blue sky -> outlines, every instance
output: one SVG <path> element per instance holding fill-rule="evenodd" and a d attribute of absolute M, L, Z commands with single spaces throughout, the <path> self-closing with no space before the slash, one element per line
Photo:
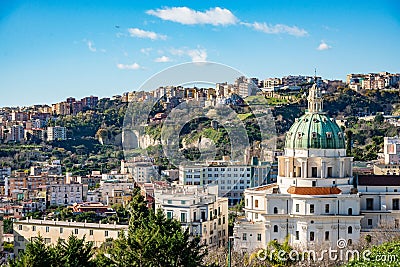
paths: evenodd
<path fill-rule="evenodd" d="M 104 97 L 138 89 L 143 82 L 154 74 L 170 66 L 185 62 L 205 60 L 229 65 L 252 77 L 264 78 L 288 75 L 312 75 L 316 66 L 318 74 L 327 79 L 345 79 L 345 74 L 353 72 L 377 72 L 381 71 L 400 72 L 398 49 L 400 38 L 400 1 L 195 1 L 39 1 L 0 1 L 0 106 L 18 106 L 58 102 L 70 96 L 79 98 L 89 95 Z"/>

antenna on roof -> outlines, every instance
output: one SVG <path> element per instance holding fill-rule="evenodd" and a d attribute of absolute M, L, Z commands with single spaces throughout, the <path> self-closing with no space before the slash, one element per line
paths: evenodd
<path fill-rule="evenodd" d="M 315 67 L 314 74 L 314 78 L 316 81 L 316 71 L 317 71 Z"/>

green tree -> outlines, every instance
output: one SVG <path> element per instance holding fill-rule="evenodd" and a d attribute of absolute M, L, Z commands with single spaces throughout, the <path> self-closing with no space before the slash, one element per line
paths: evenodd
<path fill-rule="evenodd" d="M 27 244 L 26 248 L 22 255 L 17 259 L 9 263 L 11 267 L 35 267 L 52 266 L 53 254 L 52 250 L 47 247 L 44 242 L 43 238 L 39 236 L 39 237 L 33 240 L 33 242 Z"/>
<path fill-rule="evenodd" d="M 25 250 L 20 257 L 10 263 L 11 267 L 64 267 L 94 267 L 96 262 L 93 258 L 94 253 L 93 248 L 93 242 L 85 242 L 85 238 L 80 239 L 71 234 L 67 241 L 59 239 L 57 245 L 53 246 L 46 246 L 44 239 L 40 236 L 36 238 L 30 243 L 28 243 Z"/>
<path fill-rule="evenodd" d="M 78 267 L 84 266 L 86 267 L 95 266 L 92 258 L 94 254 L 92 242 L 85 242 L 85 236 L 81 240 L 75 236 L 71 234 L 67 241 L 59 239 L 58 243 L 53 249 L 53 265 L 51 266 Z"/>
<path fill-rule="evenodd" d="M 140 195 L 140 191 L 136 190 L 135 195 L 129 207 L 130 215 L 128 234 L 121 233 L 113 245 L 107 252 L 107 254 L 113 263 L 113 266 L 142 266 L 140 267 L 153 266 L 167 267 L 170 266 L 204 266 L 202 262 L 206 251 L 200 243 L 199 238 L 190 236 L 188 230 L 183 231 L 179 222 L 172 219 L 167 219 L 161 209 L 156 212 L 147 209 L 143 196 Z"/>
<path fill-rule="evenodd" d="M 4 219 L 3 222 L 3 229 L 5 234 L 12 234 L 13 232 L 13 221 L 10 219 Z"/>
<path fill-rule="evenodd" d="M 380 113 L 376 115 L 374 119 L 374 122 L 378 124 L 382 124 L 384 121 L 384 115 L 383 117 L 382 113 Z"/>

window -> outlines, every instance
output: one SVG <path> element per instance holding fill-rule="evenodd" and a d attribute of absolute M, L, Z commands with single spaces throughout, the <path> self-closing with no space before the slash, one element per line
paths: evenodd
<path fill-rule="evenodd" d="M 352 208 L 349 208 L 348 211 L 348 215 L 352 215 Z"/>
<path fill-rule="evenodd" d="M 78 233 L 78 229 L 76 229 L 78 228 L 74 229 L 74 234 L 77 235 Z"/>
<path fill-rule="evenodd" d="M 278 214 L 278 208 L 276 207 L 274 207 L 274 214 Z"/>
<path fill-rule="evenodd" d="M 317 138 L 317 133 L 316 132 L 312 132 L 312 138 L 315 139 Z"/>
<path fill-rule="evenodd" d="M 173 217 L 173 211 L 167 211 L 167 219 L 172 219 Z"/>
<path fill-rule="evenodd" d="M 63 228 L 61 226 L 59 230 L 60 234 L 64 233 L 63 232 Z"/>
<path fill-rule="evenodd" d="M 255 220 L 257 220 L 259 216 L 258 213 L 255 213 Z"/>
<path fill-rule="evenodd" d="M 373 198 L 367 198 L 366 201 L 367 206 L 367 210 L 373 210 Z"/>
<path fill-rule="evenodd" d="M 299 204 L 296 204 L 296 212 L 299 212 Z"/>
<path fill-rule="evenodd" d="M 93 230 L 91 228 L 89 231 L 89 235 L 92 236 L 93 236 Z"/>
<path fill-rule="evenodd" d="M 312 187 L 316 187 L 316 181 L 312 181 Z"/>
<path fill-rule="evenodd" d="M 353 233 L 352 226 L 349 226 L 348 229 L 348 234 L 352 234 Z"/>
<path fill-rule="evenodd" d="M 18 225 L 18 230 L 22 230 L 22 225 Z"/>
<path fill-rule="evenodd" d="M 168 205 L 169 204 L 172 204 L 172 200 L 167 200 Z"/>
<path fill-rule="evenodd" d="M 367 222 L 368 225 L 371 226 L 372 226 L 372 219 L 368 219 Z"/>
<path fill-rule="evenodd" d="M 185 218 L 187 218 L 187 214 L 183 212 L 181 214 L 181 222 L 186 222 L 187 219 Z"/>
<path fill-rule="evenodd" d="M 49 226 L 46 226 L 45 231 L 48 232 L 49 232 Z"/>
<path fill-rule="evenodd" d="M 329 236 L 330 232 L 329 231 L 325 231 L 325 241 L 329 241 Z"/>
<path fill-rule="evenodd" d="M 310 213 L 314 213 L 314 204 L 311 204 L 310 207 Z"/>
<path fill-rule="evenodd" d="M 348 239 L 347 245 L 352 245 L 352 239 Z"/>
<path fill-rule="evenodd" d="M 278 231 L 278 225 L 274 225 L 274 232 L 277 233 Z"/>
<path fill-rule="evenodd" d="M 256 200 L 255 201 L 255 208 L 258 208 L 258 202 L 260 201 Z"/>
<path fill-rule="evenodd" d="M 257 241 L 261 241 L 261 234 L 257 234 Z"/>
<path fill-rule="evenodd" d="M 243 241 L 247 241 L 247 233 L 243 233 L 242 238 Z"/>
<path fill-rule="evenodd" d="M 317 177 L 317 167 L 311 167 L 312 175 L 312 177 Z"/>
<path fill-rule="evenodd" d="M 299 240 L 299 231 L 296 231 L 295 234 L 295 240 Z"/>
<path fill-rule="evenodd" d="M 315 235 L 314 237 L 314 232 L 312 232 L 314 231 L 310 232 L 310 241 L 314 241 Z"/>
<path fill-rule="evenodd" d="M 51 243 L 51 238 L 44 238 L 44 243 L 47 244 Z"/>
<path fill-rule="evenodd" d="M 328 167 L 327 170 L 327 177 L 329 178 L 333 177 L 333 173 L 332 175 L 333 170 L 332 167 Z"/>
<path fill-rule="evenodd" d="M 224 225 L 225 223 L 225 216 L 223 216 L 222 221 Z"/>
<path fill-rule="evenodd" d="M 395 219 L 395 228 L 398 229 L 399 227 L 399 219 Z"/>
<path fill-rule="evenodd" d="M 181 200 L 181 204 L 186 204 L 186 201 L 185 200 Z"/>
<path fill-rule="evenodd" d="M 399 210 L 399 199 L 393 199 L 392 202 L 392 209 L 395 210 Z"/>
<path fill-rule="evenodd" d="M 33 225 L 32 227 L 32 231 L 36 231 L 36 226 Z"/>
<path fill-rule="evenodd" d="M 108 238 L 109 232 L 107 230 L 104 232 L 106 238 L 107 236 Z"/>
<path fill-rule="evenodd" d="M 330 211 L 330 206 L 331 205 L 327 204 L 325 206 L 325 213 L 329 213 Z"/>

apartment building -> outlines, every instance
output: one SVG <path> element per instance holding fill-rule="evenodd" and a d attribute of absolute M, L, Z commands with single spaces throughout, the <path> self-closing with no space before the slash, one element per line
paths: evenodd
<path fill-rule="evenodd" d="M 55 245 L 59 239 L 66 241 L 71 234 L 81 239 L 84 237 L 86 241 L 94 242 L 94 247 L 100 247 L 108 238 L 116 239 L 121 231 L 126 232 L 128 227 L 127 225 L 108 224 L 96 223 L 75 222 L 51 220 L 43 220 L 29 219 L 23 220 L 18 220 L 13 222 L 14 238 L 14 252 L 16 256 L 25 250 L 27 244 L 40 235 L 44 239 L 45 243 Z"/>
<path fill-rule="evenodd" d="M 50 184 L 47 189 L 47 200 L 50 205 L 71 205 L 75 203 L 81 203 L 85 201 L 88 190 L 88 186 L 83 184 Z"/>
<path fill-rule="evenodd" d="M 264 184 L 268 182 L 268 176 L 271 168 L 270 164 L 260 164 L 256 166 L 244 164 L 240 162 L 235 162 L 227 160 L 221 160 L 219 161 L 209 161 L 205 163 L 192 165 L 183 165 L 179 166 L 179 184 L 184 185 L 208 185 L 213 184 L 218 185 L 219 196 L 227 197 L 229 200 L 229 205 L 234 205 L 239 202 L 242 198 L 243 191 L 248 188 Z"/>
<path fill-rule="evenodd" d="M 66 127 L 56 126 L 52 127 L 48 127 L 47 130 L 47 141 L 65 140 L 66 140 Z"/>
<path fill-rule="evenodd" d="M 377 90 L 396 87 L 399 88 L 400 77 L 400 73 L 394 74 L 387 72 L 382 72 L 378 73 L 358 74 L 348 74 L 346 78 L 346 82 L 350 87 L 352 89 L 357 90 L 355 89 Z"/>
<path fill-rule="evenodd" d="M 218 197 L 218 186 L 183 186 L 166 189 L 155 189 L 154 193 L 155 205 L 155 209 L 162 209 L 168 218 L 174 218 L 181 222 L 182 227 L 186 229 L 189 228 L 189 233 L 193 236 L 199 236 L 203 244 L 205 244 L 210 247 L 214 247 L 225 246 L 228 240 L 228 199 L 224 198 Z"/>
<path fill-rule="evenodd" d="M 9 177 L 6 177 L 5 184 L 5 194 L 11 197 L 13 201 L 27 199 L 26 193 L 32 192 L 39 189 L 42 186 L 46 186 L 46 178 L 43 176 L 30 176 L 23 172 L 16 172 Z"/>
<path fill-rule="evenodd" d="M 158 170 L 158 166 L 154 165 L 151 158 L 145 157 L 136 157 L 126 161 L 121 161 L 121 173 L 123 174 L 130 173 L 135 181 L 138 183 L 147 183 L 152 181 L 150 180 L 158 179 L 159 175 Z"/>

